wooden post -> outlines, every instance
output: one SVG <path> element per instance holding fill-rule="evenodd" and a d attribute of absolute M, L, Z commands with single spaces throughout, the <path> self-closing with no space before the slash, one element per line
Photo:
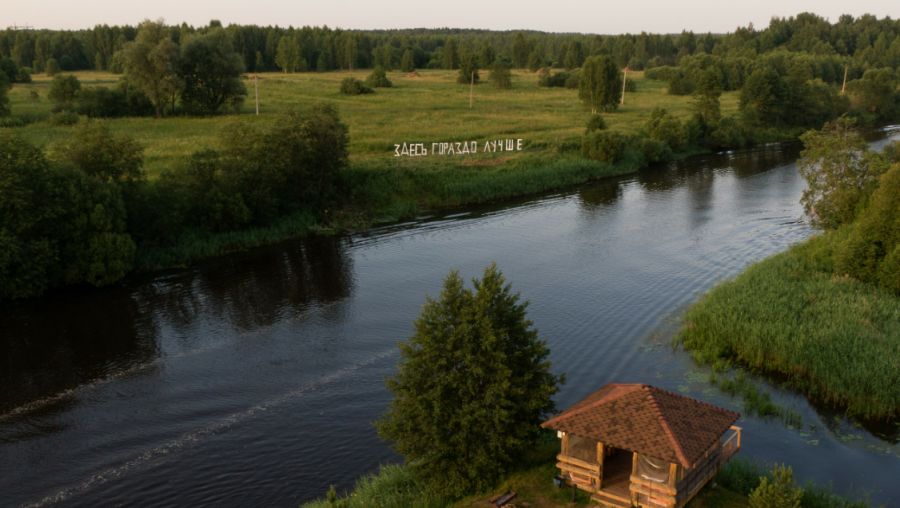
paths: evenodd
<path fill-rule="evenodd" d="M 627 66 L 624 70 L 623 88 L 622 93 L 621 104 L 624 105 L 625 103 L 625 92 L 627 80 Z"/>
<path fill-rule="evenodd" d="M 634 451 L 633 455 L 633 459 L 632 476 L 636 476 L 638 467 L 638 453 Z M 631 499 L 632 505 L 637 506 L 637 493 L 633 490 L 631 490 Z"/>
<path fill-rule="evenodd" d="M 561 451 L 563 455 L 568 456 L 569 433 L 565 433 L 562 438 L 562 442 Z"/>
<path fill-rule="evenodd" d="M 474 78 L 474 71 L 473 71 L 471 76 L 470 93 L 470 109 L 472 109 L 473 101 Z"/>
<path fill-rule="evenodd" d="M 678 471 L 678 464 L 673 462 L 670 466 L 669 481 L 669 486 L 674 489 L 676 488 Z"/>
<path fill-rule="evenodd" d="M 842 89 L 841 93 L 843 94 L 845 90 L 846 82 L 847 78 L 848 66 L 845 66 L 845 72 L 843 82 Z"/>
<path fill-rule="evenodd" d="M 605 446 L 602 442 L 598 442 L 597 449 L 597 460 L 599 467 L 597 484 L 596 489 L 598 492 L 601 488 L 604 468 L 605 450 Z"/>
<path fill-rule="evenodd" d="M 255 91 L 255 95 L 256 113 L 257 117 L 259 114 L 258 93 L 258 76 L 256 72 L 254 73 Z"/>

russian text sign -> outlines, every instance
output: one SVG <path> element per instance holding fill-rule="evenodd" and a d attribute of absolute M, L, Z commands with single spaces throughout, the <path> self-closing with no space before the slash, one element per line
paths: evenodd
<path fill-rule="evenodd" d="M 479 145 L 479 141 L 459 142 L 434 142 L 429 149 L 426 143 L 409 143 L 395 144 L 394 157 L 400 157 L 406 156 L 413 157 L 436 155 L 446 156 L 451 155 L 467 155 L 479 153 L 487 153 L 521 151 L 523 139 L 499 139 L 486 141 Z"/>

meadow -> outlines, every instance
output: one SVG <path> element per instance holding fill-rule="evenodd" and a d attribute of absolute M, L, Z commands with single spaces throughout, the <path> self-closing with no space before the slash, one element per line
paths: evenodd
<path fill-rule="evenodd" d="M 223 123 L 238 119 L 253 123 L 270 121 L 275 114 L 290 110 L 302 110 L 317 102 L 330 102 L 338 107 L 342 119 L 349 127 L 351 164 L 357 166 L 390 164 L 405 168 L 429 168 L 482 163 L 494 165 L 525 155 L 546 155 L 553 157 L 561 150 L 577 148 L 590 114 L 578 101 L 577 90 L 539 87 L 537 74 L 514 70 L 512 88 L 499 91 L 486 81 L 487 71 L 482 71 L 483 82 L 474 86 L 473 108 L 469 109 L 469 86 L 456 84 L 456 71 L 419 70 L 420 77 L 410 77 L 404 72 L 388 72 L 394 88 L 379 88 L 373 95 L 343 96 L 339 91 L 340 81 L 349 76 L 364 80 L 371 70 L 295 74 L 259 73 L 259 117 L 255 115 L 252 75 L 246 82 L 249 94 L 241 110 L 213 117 L 126 118 L 105 120 L 114 132 L 132 136 L 144 146 L 145 173 L 152 179 L 198 149 L 217 147 L 216 137 Z M 663 107 L 684 120 L 691 114 L 690 97 L 667 95 L 665 82 L 645 79 L 642 73 L 628 73 L 637 85 L 637 92 L 626 94 L 626 104 L 603 116 L 610 129 L 639 134 L 653 107 Z M 395 143 L 423 143 L 495 139 L 500 138 L 523 138 L 525 148 L 523 152 L 444 158 L 436 156 L 397 159 L 393 156 Z M 51 78 L 35 74 L 33 84 L 16 84 L 10 94 L 13 114 L 48 118 L 53 105 L 47 99 Z M 45 120 L 14 129 L 28 141 L 46 147 L 51 154 L 55 145 L 67 143 L 73 128 L 54 125 Z M 120 76 L 104 72 L 81 71 L 74 73 L 84 86 L 114 86 Z M 721 97 L 722 110 L 725 115 L 736 113 L 738 102 L 737 92 L 727 92 Z M 30 96 L 33 90 L 39 95 L 37 101 Z"/>

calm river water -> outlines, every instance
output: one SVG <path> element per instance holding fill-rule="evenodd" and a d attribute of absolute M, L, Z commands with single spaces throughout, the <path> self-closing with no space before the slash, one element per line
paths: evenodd
<path fill-rule="evenodd" d="M 209 261 L 191 268 L 132 280 L 98 290 L 68 289 L 38 300 L 3 305 L 0 309 L 0 506 L 293 506 L 324 495 L 330 484 L 346 490 L 363 474 L 400 459 L 377 436 L 371 425 L 390 401 L 382 379 L 396 371 L 397 343 L 407 336 L 426 294 L 437 295 L 444 276 L 454 267 L 471 279 L 494 260 L 530 305 L 530 316 L 551 348 L 554 370 L 567 372 L 568 382 L 557 399 L 562 409 L 608 382 L 645 382 L 740 411 L 740 404 L 707 385 L 707 372 L 685 354 L 662 345 L 676 329 L 680 312 L 719 280 L 810 235 L 797 202 L 805 185 L 795 167 L 797 145 L 772 145 L 730 153 L 711 155 L 500 206 L 466 207 L 357 235 L 293 242 Z M 897 427 L 857 424 L 825 408 L 816 408 L 789 391 L 775 392 L 778 399 L 802 412 L 818 429 L 791 429 L 777 421 L 745 417 L 742 456 L 766 462 L 788 462 L 800 479 L 830 480 L 841 493 L 867 488 L 876 503 L 900 504 L 900 450 Z"/>

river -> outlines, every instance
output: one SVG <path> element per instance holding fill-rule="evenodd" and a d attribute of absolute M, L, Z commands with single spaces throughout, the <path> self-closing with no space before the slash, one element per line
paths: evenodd
<path fill-rule="evenodd" d="M 742 404 L 706 384 L 707 370 L 665 344 L 677 328 L 680 312 L 718 281 L 811 235 L 798 201 L 805 185 L 795 166 L 797 144 L 773 144 L 649 168 L 636 174 L 501 204 L 458 208 L 358 234 L 294 241 L 207 261 L 185 269 L 134 277 L 103 289 L 68 288 L 34 300 L 2 304 L 0 321 L 0 506 L 295 506 L 324 495 L 330 484 L 348 490 L 360 475 L 376 470 L 379 464 L 400 461 L 370 426 L 391 400 L 382 379 L 396 371 L 398 341 L 406 339 L 426 294 L 436 295 L 446 274 L 455 267 L 469 280 L 494 260 L 517 291 L 530 302 L 529 316 L 552 351 L 553 371 L 568 374 L 556 404 L 563 409 L 608 382 L 644 382 L 740 411 Z M 791 390 L 772 389 L 778 401 L 794 407 L 815 430 L 790 428 L 777 421 L 745 416 L 741 456 L 765 462 L 787 462 L 800 480 L 832 481 L 839 493 L 867 489 L 875 503 L 900 503 L 898 429 L 849 420 L 829 408 L 814 407 Z"/>

